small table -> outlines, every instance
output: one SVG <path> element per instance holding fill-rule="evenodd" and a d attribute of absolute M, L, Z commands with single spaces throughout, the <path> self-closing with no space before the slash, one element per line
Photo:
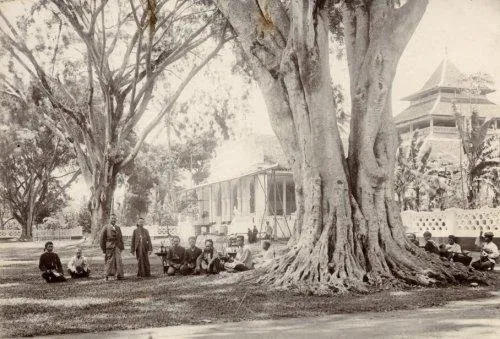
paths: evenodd
<path fill-rule="evenodd" d="M 163 268 L 163 273 L 166 274 L 167 272 L 168 266 L 166 264 L 167 251 L 163 251 L 165 252 L 155 252 L 155 254 L 160 257 L 161 257 Z"/>

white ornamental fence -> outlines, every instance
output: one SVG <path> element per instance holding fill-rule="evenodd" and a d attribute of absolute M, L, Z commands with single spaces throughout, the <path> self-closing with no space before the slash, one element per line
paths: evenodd
<path fill-rule="evenodd" d="M 407 233 L 414 233 L 420 238 L 425 231 L 430 231 L 434 237 L 440 238 L 444 238 L 452 234 L 460 238 L 476 238 L 481 231 L 485 232 L 489 231 L 493 232 L 496 236 L 500 236 L 500 208 L 484 208 L 473 210 L 465 210 L 456 208 L 453 208 L 442 211 L 423 212 L 409 211 L 404 211 L 401 213 L 402 221 Z"/>
<path fill-rule="evenodd" d="M 21 237 L 22 231 L 19 229 L 2 229 L 4 230 L 0 230 L 0 239 L 17 239 Z"/>
<path fill-rule="evenodd" d="M 44 229 L 33 229 L 33 240 L 43 240 L 62 239 L 66 239 L 79 238 L 83 237 L 83 232 L 81 227 L 74 227 L 76 228 L 50 230 Z"/>
<path fill-rule="evenodd" d="M 165 226 L 153 225 L 149 226 L 148 225 L 144 226 L 148 231 L 151 237 L 166 237 L 169 235 L 177 235 L 177 228 L 174 226 Z M 130 226 L 126 227 L 121 227 L 122 235 L 126 237 L 131 237 L 135 228 L 137 228 L 134 226 Z"/>

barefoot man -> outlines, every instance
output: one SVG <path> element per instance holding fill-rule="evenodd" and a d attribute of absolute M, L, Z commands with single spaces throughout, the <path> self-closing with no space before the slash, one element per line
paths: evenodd
<path fill-rule="evenodd" d="M 121 252 L 124 248 L 123 240 L 121 230 L 116 224 L 116 215 L 112 213 L 110 216 L 110 223 L 103 228 L 100 241 L 100 245 L 102 250 L 105 255 L 106 275 L 106 281 L 108 277 L 116 275 L 116 279 L 120 280 L 124 278 L 123 264 L 122 263 Z"/>

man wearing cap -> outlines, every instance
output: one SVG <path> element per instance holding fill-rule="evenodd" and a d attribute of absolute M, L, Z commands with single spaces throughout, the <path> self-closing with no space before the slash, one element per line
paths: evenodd
<path fill-rule="evenodd" d="M 499 251 L 497 245 L 493 243 L 492 239 L 493 239 L 493 232 L 486 232 L 482 237 L 481 233 L 479 237 L 481 241 L 481 254 L 480 259 L 472 263 L 472 267 L 478 270 L 493 270 L 495 265 L 495 259 L 499 257 Z"/>
<path fill-rule="evenodd" d="M 105 277 L 108 281 L 108 277 L 116 275 L 116 279 L 120 280 L 124 279 L 124 273 L 121 255 L 121 253 L 124 249 L 123 239 L 120 227 L 116 225 L 116 215 L 112 213 L 110 216 L 110 223 L 103 228 L 100 241 L 100 247 L 105 255 L 106 277 Z"/>

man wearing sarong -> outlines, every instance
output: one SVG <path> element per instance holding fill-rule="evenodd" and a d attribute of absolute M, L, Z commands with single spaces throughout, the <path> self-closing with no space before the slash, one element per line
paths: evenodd
<path fill-rule="evenodd" d="M 76 255 L 69 260 L 68 265 L 68 272 L 73 279 L 88 277 L 90 273 L 87 262 L 86 258 L 83 256 L 82 257 L 82 253 L 81 249 L 77 249 Z"/>
<path fill-rule="evenodd" d="M 168 249 L 167 253 L 165 267 L 166 265 L 166 273 L 171 276 L 181 272 L 180 271 L 181 267 L 185 260 L 185 254 L 186 252 L 184 247 L 180 246 L 180 238 L 177 236 L 173 236 L 171 240 L 171 244 L 172 246 Z"/>
<path fill-rule="evenodd" d="M 229 272 L 245 271 L 246 270 L 253 269 L 254 265 L 251 252 L 248 248 L 244 246 L 244 237 L 241 235 L 237 236 L 238 248 L 236 252 L 236 255 L 233 261 L 224 263 L 225 269 Z"/>
<path fill-rule="evenodd" d="M 194 274 L 197 267 L 197 261 L 198 257 L 202 254 L 202 250 L 196 246 L 196 237 L 189 237 L 188 240 L 189 244 L 189 248 L 186 249 L 185 257 L 185 261 L 181 267 L 181 274 L 186 275 L 190 274 Z"/>
<path fill-rule="evenodd" d="M 103 228 L 100 241 L 100 247 L 105 255 L 106 281 L 109 277 L 117 275 L 115 279 L 120 280 L 124 279 L 124 273 L 121 255 L 121 253 L 124 249 L 123 239 L 120 227 L 116 225 L 116 215 L 112 213 L 110 216 L 110 223 Z"/>
<path fill-rule="evenodd" d="M 153 251 L 151 239 L 148 231 L 144 227 L 144 220 L 141 216 L 137 222 L 137 228 L 134 230 L 131 243 L 131 253 L 136 255 L 138 262 L 138 270 L 137 277 L 151 277 L 150 269 L 149 256 Z"/>
<path fill-rule="evenodd" d="M 213 241 L 210 239 L 205 239 L 205 247 L 203 251 L 199 256 L 197 261 L 197 265 L 196 272 L 204 274 L 218 274 L 222 269 L 221 265 L 220 258 L 217 252 L 214 248 Z"/>
<path fill-rule="evenodd" d="M 48 283 L 61 282 L 67 281 L 63 274 L 63 270 L 59 256 L 53 252 L 53 244 L 50 240 L 45 245 L 44 253 L 40 256 L 39 263 L 39 268 L 42 272 L 42 276 Z"/>

